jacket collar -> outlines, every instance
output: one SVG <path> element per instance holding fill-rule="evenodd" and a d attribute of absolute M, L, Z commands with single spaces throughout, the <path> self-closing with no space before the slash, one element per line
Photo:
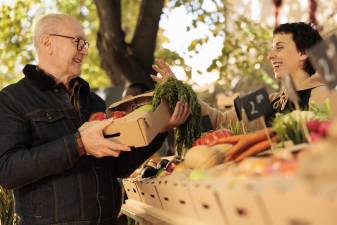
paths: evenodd
<path fill-rule="evenodd" d="M 36 65 L 27 64 L 23 69 L 24 74 L 36 87 L 42 91 L 46 91 L 51 89 L 57 86 L 65 86 L 62 84 L 57 84 L 52 76 L 47 74 L 36 66 Z M 72 84 L 74 84 L 76 80 L 78 81 L 81 86 L 83 85 L 87 87 L 89 90 L 89 85 L 86 81 L 79 77 L 76 77 L 69 82 Z"/>

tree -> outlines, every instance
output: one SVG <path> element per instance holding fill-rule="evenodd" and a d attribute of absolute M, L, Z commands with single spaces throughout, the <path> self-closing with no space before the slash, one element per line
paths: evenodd
<path fill-rule="evenodd" d="M 152 66 L 154 59 L 154 52 L 156 45 L 156 39 L 159 27 L 159 22 L 164 4 L 164 0 L 141 0 L 138 18 L 133 37 L 130 43 L 125 42 L 125 35 L 121 25 L 121 2 L 117 0 L 113 1 L 107 0 L 95 0 L 95 1 L 100 22 L 100 25 L 97 36 L 97 47 L 100 53 L 102 65 L 105 70 L 109 75 L 115 84 L 123 84 L 123 77 L 132 82 L 143 82 L 153 87 L 153 83 L 151 79 L 148 75 L 152 73 Z"/>

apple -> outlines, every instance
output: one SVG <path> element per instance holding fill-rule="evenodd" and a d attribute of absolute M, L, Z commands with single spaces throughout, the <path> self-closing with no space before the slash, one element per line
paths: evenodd
<path fill-rule="evenodd" d="M 147 104 L 143 105 L 135 109 L 133 112 L 149 112 L 153 111 L 153 107 L 152 104 Z"/>

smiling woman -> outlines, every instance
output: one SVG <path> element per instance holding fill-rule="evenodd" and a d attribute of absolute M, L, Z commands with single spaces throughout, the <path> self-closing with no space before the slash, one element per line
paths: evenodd
<path fill-rule="evenodd" d="M 268 56 L 268 57 L 272 64 L 274 73 L 276 79 L 281 79 L 288 73 L 293 80 L 296 90 L 300 100 L 300 107 L 303 109 L 308 109 L 313 102 L 321 103 L 328 97 L 328 90 L 318 74 L 310 63 L 307 51 L 310 48 L 320 41 L 322 38 L 316 29 L 311 25 L 301 22 L 296 23 L 287 23 L 279 25 L 274 31 L 274 35 L 272 43 L 272 48 Z M 294 107 L 288 100 L 288 95 L 283 88 L 280 93 L 276 93 L 271 96 L 274 111 L 279 112 L 292 110 Z"/>

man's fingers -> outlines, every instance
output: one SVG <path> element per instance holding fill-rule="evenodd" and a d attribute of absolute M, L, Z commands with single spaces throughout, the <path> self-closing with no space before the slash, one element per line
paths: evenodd
<path fill-rule="evenodd" d="M 109 125 L 113 122 L 114 118 L 109 118 L 107 119 L 101 120 L 97 122 L 97 123 L 100 128 L 104 128 Z"/>
<path fill-rule="evenodd" d="M 120 151 L 114 150 L 112 150 L 108 148 L 101 148 L 99 152 L 97 154 L 98 157 L 104 157 L 109 156 L 118 157 L 120 155 Z"/>
<path fill-rule="evenodd" d="M 131 151 L 131 148 L 128 146 L 111 141 L 113 140 L 103 139 L 101 143 L 102 145 L 103 146 L 112 150 L 125 151 Z"/>
<path fill-rule="evenodd" d="M 162 81 L 162 77 L 157 76 L 153 75 L 150 75 L 150 76 L 152 79 L 153 80 L 156 82 L 161 82 Z"/>

